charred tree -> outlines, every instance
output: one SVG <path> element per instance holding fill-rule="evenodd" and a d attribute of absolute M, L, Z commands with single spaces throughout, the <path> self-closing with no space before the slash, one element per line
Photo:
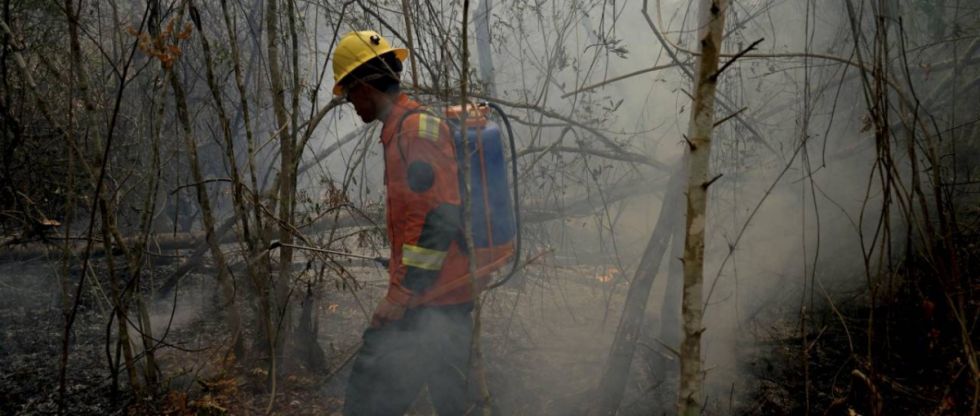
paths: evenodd
<path fill-rule="evenodd" d="M 668 188 L 663 197 L 663 203 L 653 231 L 644 251 L 640 264 L 635 272 L 629 287 L 623 311 L 610 352 L 607 366 L 599 384 L 600 394 L 598 406 L 590 413 L 596 415 L 614 415 L 618 409 L 624 394 L 636 346 L 642 327 L 646 321 L 645 314 L 651 289 L 674 230 L 673 222 L 677 217 L 676 213 L 680 208 L 681 193 L 683 185 L 683 171 L 679 168 L 668 183 Z"/>

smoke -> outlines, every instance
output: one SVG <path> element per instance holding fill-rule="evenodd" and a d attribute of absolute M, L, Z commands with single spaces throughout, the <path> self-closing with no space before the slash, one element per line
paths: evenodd
<path fill-rule="evenodd" d="M 868 190 L 874 153 L 871 139 L 860 128 L 863 100 L 853 79 L 844 92 L 822 87 L 841 77 L 839 67 L 827 68 L 816 66 L 805 73 L 800 62 L 747 60 L 728 70 L 719 92 L 738 107 L 746 106 L 745 119 L 764 136 L 755 139 L 746 126 L 732 119 L 715 131 L 712 171 L 723 175 L 711 188 L 708 216 L 704 293 L 706 301 L 702 346 L 707 397 L 714 407 L 752 388 L 741 369 L 743 352 L 751 349 L 765 330 L 774 325 L 797 325 L 805 309 L 824 303 L 822 292 L 837 293 L 864 285 L 861 237 L 868 239 L 876 225 L 881 195 Z M 544 105 L 572 113 L 587 105 L 599 110 L 604 102 L 623 101 L 608 117 L 608 131 L 641 133 L 628 135 L 627 148 L 650 156 L 668 166 L 677 166 L 683 153 L 689 110 L 690 81 L 674 68 L 615 83 L 582 98 L 552 99 Z M 601 252 L 615 266 L 622 264 L 630 277 L 663 203 L 663 178 L 668 172 L 642 166 L 640 175 L 649 179 L 650 191 L 609 206 L 616 220 L 611 228 L 601 214 L 551 226 L 551 244 L 587 265 L 588 253 Z M 619 286 L 612 297 L 597 296 L 593 301 L 568 299 L 573 289 L 560 286 L 541 293 L 569 315 L 613 312 L 595 325 L 581 325 L 580 317 L 555 315 L 530 318 L 542 329 L 559 326 L 563 331 L 533 338 L 565 337 L 590 341 L 573 344 L 581 349 L 581 363 L 593 371 L 601 371 L 622 298 L 625 284 Z M 616 24 L 616 32 L 629 52 L 628 59 L 608 58 L 602 72 L 594 73 L 589 83 L 581 81 L 586 55 L 570 71 L 558 72 L 556 83 L 567 86 L 588 84 L 669 62 L 634 3 Z M 732 52 L 763 36 L 762 52 L 804 51 L 808 42 L 799 28 L 804 27 L 804 11 L 796 4 L 759 4 L 734 5 L 732 21 L 758 11 L 778 25 L 750 24 L 725 41 Z M 683 21 L 689 2 L 663 2 L 662 9 L 669 39 L 691 48 L 693 17 Z M 824 23 L 808 35 L 811 49 L 844 55 L 835 16 L 826 13 Z M 654 328 L 661 324 L 660 307 L 665 297 L 680 297 L 680 293 L 664 294 L 670 263 L 680 260 L 668 257 L 662 264 L 647 311 Z M 543 75 L 520 74 L 515 57 L 494 56 L 504 72 L 499 90 L 514 91 L 523 77 L 542 82 Z M 594 20 L 572 28 L 565 47 L 578 51 L 598 40 L 586 30 L 600 25 Z M 584 183 L 562 189 L 566 195 L 601 192 L 613 182 L 594 187 Z M 583 387 L 566 373 L 543 365 L 541 370 L 555 372 L 548 382 Z M 550 49 L 536 42 L 540 36 L 531 34 L 522 46 L 533 50 L 527 55 L 546 56 Z M 639 347 L 633 371 L 642 373 L 644 347 Z M 616 251 L 609 249 L 609 228 L 615 232 Z M 650 399 L 641 391 L 623 401 Z M 558 130 L 540 135 L 553 140 Z M 717 119 L 729 115 L 719 108 Z M 654 341 L 661 335 L 650 330 Z M 522 133 L 537 134 L 531 127 Z M 569 164 L 557 169 L 574 169 Z"/>
<path fill-rule="evenodd" d="M 610 5 L 579 2 L 569 5 L 509 8 L 497 1 L 490 22 L 497 93 L 502 100 L 532 104 L 596 129 L 629 151 L 650 157 L 655 163 L 634 165 L 582 154 L 554 152 L 521 159 L 521 182 L 528 211 L 589 206 L 588 213 L 526 226 L 527 256 L 543 255 L 516 282 L 488 295 L 484 344 L 488 345 L 492 384 L 506 409 L 518 413 L 556 413 L 582 403 L 564 400 L 591 388 L 604 367 L 627 285 L 662 207 L 666 178 L 683 158 L 690 107 L 691 82 L 676 68 L 661 69 L 565 98 L 569 91 L 671 61 L 634 3 Z M 728 120 L 715 131 L 711 171 L 723 175 L 710 187 L 704 284 L 706 304 L 702 347 L 709 404 L 725 407 L 751 387 L 741 369 L 743 352 L 754 348 L 759 335 L 775 325 L 798 325 L 799 318 L 829 295 L 864 285 L 863 239 L 870 242 L 882 196 L 871 187 L 874 146 L 863 126 L 864 103 L 857 80 L 842 73 L 843 67 L 796 59 L 743 60 L 722 76 L 720 91 L 731 110 L 718 109 L 717 120 L 744 106 L 739 118 Z M 763 37 L 759 53 L 812 51 L 841 56 L 849 53 L 840 16 L 833 10 L 809 11 L 794 2 L 735 2 L 728 22 L 743 22 L 725 41 L 725 50 L 734 52 Z M 564 122 L 523 107 L 509 107 L 521 148 L 549 146 L 563 139 L 562 146 L 610 152 L 600 139 L 580 129 L 562 139 Z M 695 6 L 682 0 L 650 3 L 651 18 L 672 42 L 694 49 Z M 624 412 L 635 411 L 653 397 L 642 386 L 652 384 L 642 357 L 653 353 L 670 357 L 669 349 L 644 344 L 638 350 Z M 670 256 L 662 262 L 647 309 L 650 322 L 647 341 L 658 341 L 662 302 L 681 293 L 665 293 L 670 266 L 680 260 Z M 380 147 L 373 144 L 363 168 L 364 187 L 380 190 Z M 334 114 L 328 137 L 339 137 L 360 123 L 347 109 Z M 324 164 L 337 173 L 351 158 L 349 152 Z M 624 198 L 614 197 L 626 185 L 639 182 Z M 381 193 L 370 193 L 369 201 L 380 201 Z"/>
<path fill-rule="evenodd" d="M 211 277 L 192 274 L 182 279 L 180 288 L 176 292 L 174 297 L 163 299 L 148 296 L 143 299 L 148 302 L 147 309 L 149 327 L 150 345 L 154 348 L 160 348 L 160 342 L 172 343 L 176 341 L 195 343 L 199 346 L 205 347 L 216 341 L 209 337 L 209 331 L 203 330 L 204 326 L 210 325 L 208 317 L 222 312 L 218 309 L 223 302 L 217 297 L 217 290 L 208 281 Z M 135 351 L 142 352 L 146 346 L 140 339 L 146 329 L 141 323 L 138 306 L 134 304 L 129 307 L 127 322 L 129 334 Z M 171 351 L 167 349 L 162 350 L 165 355 Z"/>

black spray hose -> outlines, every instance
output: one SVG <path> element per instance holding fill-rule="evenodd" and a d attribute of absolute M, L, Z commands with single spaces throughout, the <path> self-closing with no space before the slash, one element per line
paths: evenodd
<path fill-rule="evenodd" d="M 509 119 L 506 114 L 500 106 L 491 102 L 485 103 L 500 115 L 504 123 L 507 133 L 510 145 L 511 159 L 511 170 L 513 181 L 512 185 L 513 195 L 512 200 L 514 209 L 515 231 L 515 258 L 510 272 L 500 280 L 489 285 L 487 289 L 494 289 L 504 284 L 508 281 L 516 274 L 519 267 L 522 239 L 518 177 L 517 156 L 515 139 Z"/>

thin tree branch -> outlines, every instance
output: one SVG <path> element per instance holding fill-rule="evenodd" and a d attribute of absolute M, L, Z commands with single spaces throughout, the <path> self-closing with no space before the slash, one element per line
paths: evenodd
<path fill-rule="evenodd" d="M 563 94 L 560 98 L 566 98 L 578 94 L 578 93 L 590 91 L 597 88 L 636 76 L 644 74 L 674 67 L 680 65 L 678 62 L 668 64 L 655 66 L 635 71 L 594 84 L 582 87 L 576 90 Z"/>
<path fill-rule="evenodd" d="M 764 38 L 760 38 L 752 43 L 746 48 L 734 55 L 727 61 L 713 74 L 711 76 L 712 79 L 715 79 L 729 67 L 739 58 L 746 55 L 750 51 L 755 50 L 757 45 L 764 41 Z"/>

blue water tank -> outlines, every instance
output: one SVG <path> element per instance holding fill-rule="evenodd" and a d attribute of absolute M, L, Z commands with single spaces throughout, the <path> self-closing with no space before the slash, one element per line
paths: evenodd
<path fill-rule="evenodd" d="M 483 117 L 476 120 L 468 121 L 467 136 L 469 143 L 469 152 L 465 151 L 462 140 L 462 134 L 457 122 L 454 126 L 454 137 L 460 176 L 460 191 L 463 192 L 463 161 L 469 156 L 470 166 L 472 213 L 471 220 L 474 242 L 478 248 L 494 247 L 511 242 L 515 235 L 515 224 L 514 213 L 511 197 L 512 189 L 509 185 L 507 163 L 505 158 L 504 147 L 499 126 Z"/>

